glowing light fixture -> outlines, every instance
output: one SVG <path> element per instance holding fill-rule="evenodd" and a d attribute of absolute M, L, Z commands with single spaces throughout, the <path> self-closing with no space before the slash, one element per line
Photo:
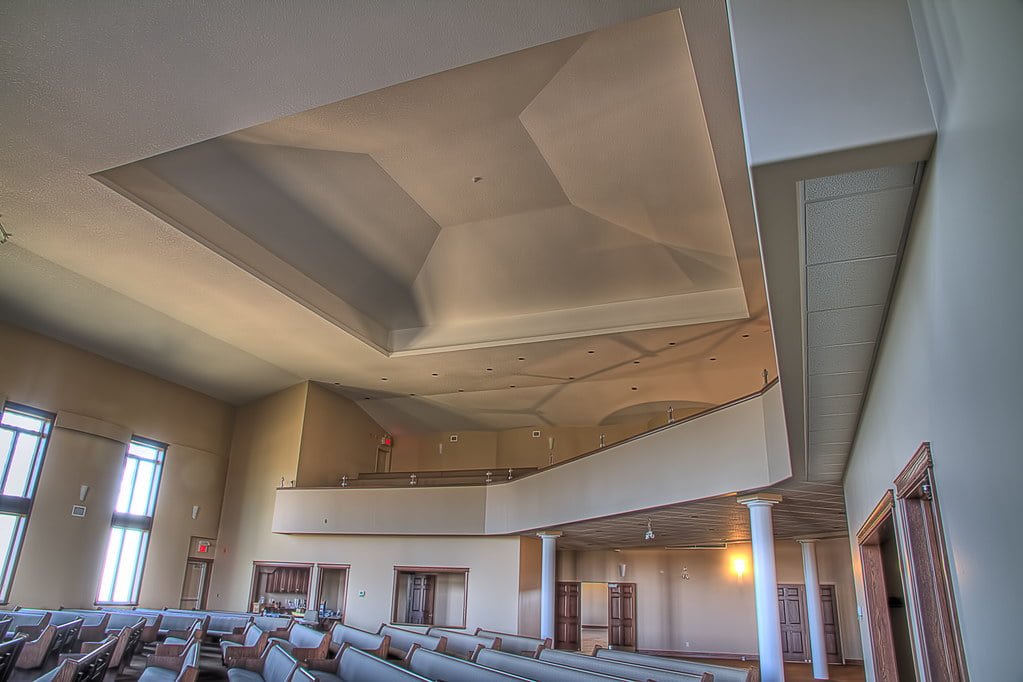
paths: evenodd
<path fill-rule="evenodd" d="M 733 570 L 739 578 L 743 577 L 747 569 L 747 560 L 743 557 L 735 557 L 732 562 L 732 566 Z"/>

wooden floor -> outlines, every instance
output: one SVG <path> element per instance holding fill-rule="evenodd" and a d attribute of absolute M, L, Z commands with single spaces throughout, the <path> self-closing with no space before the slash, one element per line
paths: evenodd
<path fill-rule="evenodd" d="M 865 682 L 864 666 L 859 665 L 837 665 L 831 664 L 829 668 L 829 680 L 836 682 Z M 786 682 L 809 682 L 814 680 L 810 664 L 792 663 L 785 663 L 785 674 Z M 700 659 L 713 663 L 732 666 L 739 664 L 734 660 Z"/>

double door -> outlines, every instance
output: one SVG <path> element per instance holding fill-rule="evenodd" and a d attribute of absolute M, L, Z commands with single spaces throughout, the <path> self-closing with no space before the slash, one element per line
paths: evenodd
<path fill-rule="evenodd" d="M 632 583 L 608 583 L 608 647 L 634 650 L 636 646 L 636 585 Z M 556 592 L 555 617 L 555 648 L 578 651 L 581 645 L 581 582 L 558 582 Z"/>
<path fill-rule="evenodd" d="M 778 584 L 779 611 L 781 626 L 783 660 L 788 661 L 808 661 L 811 657 L 804 584 Z M 828 663 L 842 663 L 835 597 L 833 585 L 820 585 L 826 651 Z"/>

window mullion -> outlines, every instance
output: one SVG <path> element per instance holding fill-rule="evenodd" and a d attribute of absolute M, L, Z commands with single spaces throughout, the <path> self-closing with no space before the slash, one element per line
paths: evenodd
<path fill-rule="evenodd" d="M 17 447 L 18 442 L 21 435 L 21 431 L 16 431 L 12 439 L 10 449 L 9 447 L 2 474 L 0 477 L 0 492 L 5 488 L 8 476 Z"/>

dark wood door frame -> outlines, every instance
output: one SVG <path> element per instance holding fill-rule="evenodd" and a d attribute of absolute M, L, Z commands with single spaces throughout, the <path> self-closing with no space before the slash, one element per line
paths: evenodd
<path fill-rule="evenodd" d="M 908 576 L 906 591 L 915 619 L 914 635 L 920 649 L 920 658 L 923 662 L 921 682 L 966 682 L 968 676 L 950 573 L 934 477 L 930 444 L 924 442 L 894 482 L 898 521 L 905 543 L 904 559 Z"/>
<path fill-rule="evenodd" d="M 864 598 L 875 680 L 879 682 L 899 682 L 892 626 L 888 605 L 888 590 L 885 582 L 881 543 L 881 530 L 883 525 L 893 519 L 894 497 L 891 491 L 887 491 L 870 515 L 857 534 L 861 563 L 861 569 L 864 586 Z"/>
<path fill-rule="evenodd" d="M 577 581 L 558 581 L 556 585 L 555 604 L 555 648 L 573 650 L 579 650 L 581 642 L 581 583 Z"/>
<path fill-rule="evenodd" d="M 617 648 L 636 651 L 637 644 L 636 583 L 613 582 L 608 584 L 608 647 Z"/>

